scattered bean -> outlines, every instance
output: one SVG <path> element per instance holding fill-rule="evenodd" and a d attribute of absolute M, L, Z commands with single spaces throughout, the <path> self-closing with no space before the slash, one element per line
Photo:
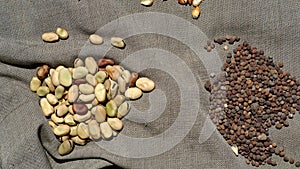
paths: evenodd
<path fill-rule="evenodd" d="M 148 92 L 154 89 L 155 87 L 155 85 L 153 81 L 148 78 L 144 77 L 137 79 L 136 84 L 137 87 L 143 91 Z"/>
<path fill-rule="evenodd" d="M 55 42 L 59 40 L 59 36 L 56 34 L 52 32 L 47 32 L 43 34 L 41 38 L 42 38 L 43 41 L 48 42 Z"/>
<path fill-rule="evenodd" d="M 89 36 L 89 40 L 92 44 L 97 45 L 99 45 L 103 43 L 104 41 L 102 37 L 98 35 L 94 34 L 92 34 Z"/>
<path fill-rule="evenodd" d="M 112 37 L 111 40 L 111 45 L 118 48 L 122 49 L 125 48 L 125 44 L 122 38 L 118 37 Z"/>
<path fill-rule="evenodd" d="M 139 88 L 135 87 L 131 87 L 133 88 L 128 88 L 125 93 L 125 96 L 130 99 L 134 100 L 139 98 L 141 97 L 143 93 L 142 92 Z"/>
<path fill-rule="evenodd" d="M 58 35 L 60 39 L 64 40 L 68 38 L 69 36 L 69 35 L 66 29 L 58 27 L 56 30 L 56 34 Z"/>

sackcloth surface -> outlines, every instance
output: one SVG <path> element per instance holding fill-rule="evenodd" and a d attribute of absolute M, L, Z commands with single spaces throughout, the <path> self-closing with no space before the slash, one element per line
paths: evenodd
<path fill-rule="evenodd" d="M 66 169 L 116 167 L 135 169 L 147 168 L 164 169 L 195 169 L 234 169 L 253 168 L 246 164 L 244 158 L 235 156 L 227 143 L 217 131 L 209 128 L 205 124 L 207 117 L 209 105 L 209 95 L 203 87 L 204 82 L 209 79 L 209 72 L 203 61 L 202 57 L 207 56 L 224 61 L 226 54 L 220 46 L 211 53 L 207 53 L 203 48 L 207 40 L 218 36 L 233 35 L 240 37 L 259 49 L 264 50 L 266 55 L 274 57 L 275 62 L 284 61 L 285 65 L 283 69 L 300 79 L 300 43 L 300 1 L 290 0 L 251 0 L 206 0 L 200 5 L 202 12 L 198 20 L 192 19 L 190 12 L 192 7 L 179 5 L 176 0 L 160 1 L 155 1 L 151 7 L 143 7 L 139 1 L 119 0 L 94 1 L 90 0 L 67 0 L 61 1 L 47 0 L 31 1 L 1 0 L 0 5 L 0 137 L 0 166 L 4 169 L 25 168 L 32 169 L 36 168 L 41 169 L 51 168 Z M 121 35 L 125 37 L 126 47 L 123 51 L 112 47 L 107 51 L 106 56 L 113 58 L 120 64 L 127 56 L 138 57 L 146 57 L 151 64 L 172 69 L 172 73 L 156 68 L 146 68 L 139 73 L 156 81 L 157 86 L 153 93 L 146 93 L 141 99 L 131 103 L 136 110 L 147 113 L 151 106 L 162 107 L 159 117 L 152 121 L 143 123 L 134 122 L 128 118 L 124 120 L 125 127 L 121 133 L 129 137 L 149 139 L 165 132 L 173 126 L 179 117 L 183 117 L 184 124 L 191 125 L 189 131 L 180 139 L 182 130 L 189 127 L 184 126 L 171 131 L 171 134 L 160 137 L 161 144 L 141 149 L 146 157 L 130 157 L 130 153 L 136 150 L 127 149 L 127 156 L 112 152 L 107 148 L 103 148 L 93 141 L 84 146 L 77 146 L 72 153 L 66 156 L 59 156 L 57 152 L 58 142 L 49 127 L 39 105 L 39 99 L 36 94 L 30 91 L 29 83 L 39 65 L 47 64 L 54 68 L 59 65 L 72 66 L 74 59 L 79 56 L 84 47 L 88 42 L 89 35 L 99 30 L 104 38 Z M 279 144 L 284 145 L 288 156 L 292 156 L 300 160 L 299 148 L 300 144 L 300 117 L 298 113 L 295 118 L 290 121 L 290 127 L 279 130 L 271 130 L 271 137 Z M 44 32 L 53 31 L 58 27 L 62 27 L 68 30 L 70 37 L 66 40 L 61 40 L 56 43 L 46 43 L 42 41 L 41 36 Z M 166 60 L 163 54 L 159 56 L 155 55 L 153 60 L 146 53 L 152 49 L 159 52 L 172 54 L 174 60 Z M 198 105 L 197 110 L 192 112 L 180 109 L 187 104 L 183 99 L 187 99 L 192 105 Z M 272 168 L 293 168 L 294 166 L 284 163 L 282 159 L 277 158 L 278 166 Z M 170 25 L 171 34 L 159 34 L 169 30 L 160 30 L 160 26 L 166 24 Z M 163 100 L 152 105 L 151 97 L 157 93 Z M 125 35 L 127 25 L 141 25 L 133 28 L 127 32 L 138 32 L 132 35 Z M 180 141 L 166 151 L 162 146 L 169 142 L 173 144 L 174 140 Z M 140 60 L 131 59 L 127 66 L 132 65 L 141 65 Z M 157 150 L 162 149 L 160 153 L 146 156 L 152 149 Z M 143 32 L 143 26 L 150 26 L 154 31 Z M 119 22 L 125 24 L 113 27 L 104 27 L 111 23 L 115 24 Z M 179 77 L 186 76 L 192 84 L 187 84 Z M 97 58 L 104 56 L 100 51 L 93 56 Z M 191 97 L 185 98 L 181 97 L 183 91 Z M 136 14 L 142 14 L 142 22 Z M 212 134 L 203 135 L 202 130 Z M 155 15 L 163 16 L 158 20 Z M 150 25 L 145 16 L 149 16 Z M 126 18 L 133 23 L 125 22 Z M 266 165 L 259 168 L 270 168 Z"/>

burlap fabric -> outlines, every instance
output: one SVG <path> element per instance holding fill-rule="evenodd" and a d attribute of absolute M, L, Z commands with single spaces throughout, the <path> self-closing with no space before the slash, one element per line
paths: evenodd
<path fill-rule="evenodd" d="M 285 65 L 284 69 L 299 78 L 300 48 L 300 1 L 290 0 L 281 1 L 267 0 L 263 1 L 229 0 L 205 0 L 201 6 L 202 14 L 198 20 L 193 20 L 190 13 L 191 7 L 178 5 L 177 0 L 156 1 L 152 7 L 147 8 L 140 5 L 139 1 L 111 0 L 103 1 L 79 0 L 53 1 L 49 0 L 31 1 L 14 1 L 2 0 L 0 10 L 1 15 L 0 24 L 1 39 L 0 44 L 0 145 L 0 166 L 5 169 L 14 168 L 99 168 L 115 165 L 124 168 L 183 168 L 187 169 L 196 168 L 211 168 L 230 169 L 253 168 L 245 164 L 243 157 L 236 157 L 220 134 L 216 131 L 207 127 L 205 123 L 208 110 L 208 93 L 203 89 L 203 84 L 208 78 L 208 68 L 201 58 L 214 57 L 224 60 L 224 52 L 220 48 L 209 54 L 203 49 L 207 39 L 211 39 L 216 36 L 235 35 L 247 40 L 254 46 L 264 50 L 267 55 L 274 56 L 275 61 L 284 61 Z M 112 21 L 123 22 L 119 18 L 126 16 L 137 22 L 126 23 L 139 25 L 140 20 L 132 15 L 139 13 L 150 18 L 154 15 L 148 12 L 157 12 L 160 16 L 166 14 L 159 20 L 149 24 L 145 18 L 140 26 L 132 29 L 143 32 L 143 26 L 151 25 L 157 31 L 141 33 L 126 37 L 126 31 L 121 34 L 125 39 L 127 46 L 124 50 L 110 49 L 106 54 L 120 62 L 130 55 L 136 57 L 143 54 L 137 52 L 154 48 L 159 51 L 172 53 L 174 60 L 164 60 L 163 56 L 153 55 L 153 60 L 147 58 L 150 65 L 160 63 L 160 66 L 176 65 L 170 68 L 174 74 L 150 67 L 140 72 L 143 75 L 151 77 L 157 84 L 157 89 L 163 101 L 151 103 L 151 93 L 145 94 L 143 98 L 132 103 L 136 110 L 150 114 L 156 112 L 147 112 L 152 106 L 164 108 L 159 117 L 149 122 L 139 123 L 129 119 L 125 119 L 125 127 L 122 134 L 132 138 L 150 138 L 165 132 L 175 123 L 177 118 L 186 116 L 183 126 L 160 138 L 161 143 L 141 150 L 145 157 L 134 157 L 131 152 L 136 150 L 127 149 L 128 154 L 124 157 L 124 149 L 120 148 L 120 155 L 100 146 L 96 143 L 92 142 L 85 146 L 76 148 L 70 155 L 62 157 L 57 154 L 58 143 L 47 124 L 39 106 L 39 98 L 29 90 L 30 79 L 35 73 L 37 66 L 45 63 L 54 67 L 58 65 L 72 66 L 73 61 L 80 53 L 87 42 L 88 36 L 100 29 L 101 35 L 107 38 L 114 35 L 118 35 L 118 31 L 123 30 L 122 25 L 108 29 L 103 27 Z M 279 130 L 271 130 L 271 137 L 279 144 L 284 145 L 288 156 L 293 156 L 296 160 L 300 160 L 299 147 L 299 122 L 300 118 L 298 114 L 290 123 L 290 127 Z M 40 38 L 43 32 L 55 30 L 59 26 L 69 29 L 70 39 L 51 44 L 43 42 Z M 163 149 L 162 145 L 169 142 L 173 145 L 174 139 L 180 142 L 167 150 L 154 155 L 147 156 L 148 151 Z M 169 28 L 173 33 L 184 35 L 179 38 L 157 33 L 158 31 L 167 32 L 169 30 L 160 30 L 161 24 L 170 24 Z M 197 86 L 189 85 L 184 83 L 185 87 L 180 86 L 185 80 L 177 76 L 193 76 Z M 181 109 L 182 104 L 188 104 L 183 100 L 183 90 L 190 96 L 191 112 L 187 109 Z M 294 168 L 278 158 L 279 164 L 276 168 Z M 140 65 L 140 58 L 135 61 L 128 62 L 123 66 Z M 181 129 L 191 125 L 190 130 L 181 138 Z M 184 41 L 184 37 L 188 37 L 190 41 L 195 42 L 194 47 Z M 94 57 L 104 56 L 101 52 Z M 203 134 L 201 130 L 211 134 Z M 175 21 L 170 16 L 179 19 Z M 260 168 L 269 168 L 268 165 Z M 186 23 L 191 23 L 186 28 Z M 197 107 L 197 111 L 192 110 Z"/>

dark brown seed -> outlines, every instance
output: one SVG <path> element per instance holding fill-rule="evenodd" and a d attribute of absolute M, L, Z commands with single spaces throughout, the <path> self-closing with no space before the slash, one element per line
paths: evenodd
<path fill-rule="evenodd" d="M 73 83 L 77 85 L 82 84 L 86 84 L 87 83 L 86 79 L 76 79 L 72 82 L 75 82 Z"/>
<path fill-rule="evenodd" d="M 237 40 L 233 37 L 231 37 L 228 41 L 228 43 L 232 45 L 233 44 L 235 44 L 233 43 Z"/>
<path fill-rule="evenodd" d="M 290 164 L 293 164 L 294 163 L 294 159 L 292 158 L 290 158 L 289 161 Z"/>
<path fill-rule="evenodd" d="M 75 103 L 77 104 L 73 104 L 72 108 L 74 112 L 75 113 L 80 115 L 84 115 L 88 112 L 88 108 L 85 104 Z"/>
<path fill-rule="evenodd" d="M 134 72 L 131 73 L 131 78 L 129 83 L 129 87 L 134 87 L 136 82 L 138 78 L 138 74 Z"/>
<path fill-rule="evenodd" d="M 274 166 L 276 166 L 278 164 L 274 161 L 272 161 L 271 165 Z"/>
<path fill-rule="evenodd" d="M 281 60 L 278 64 L 278 65 L 281 69 L 284 65 L 282 61 Z"/>
<path fill-rule="evenodd" d="M 266 162 L 267 164 L 271 165 L 272 164 L 272 160 L 271 159 L 267 159 Z"/>
<path fill-rule="evenodd" d="M 211 84 L 209 80 L 207 81 L 206 82 L 204 86 L 205 89 L 209 92 L 211 92 Z"/>
<path fill-rule="evenodd" d="M 288 160 L 290 159 L 286 156 L 284 156 L 283 160 L 286 162 L 290 161 Z"/>
<path fill-rule="evenodd" d="M 47 77 L 50 70 L 50 67 L 47 65 L 41 65 L 43 66 L 39 67 L 36 73 L 37 77 L 41 80 L 45 79 Z"/>
<path fill-rule="evenodd" d="M 98 64 L 99 67 L 104 68 L 108 65 L 114 65 L 114 60 L 107 58 L 101 58 L 103 59 L 99 59 Z"/>
<path fill-rule="evenodd" d="M 285 155 L 285 153 L 286 152 L 283 151 L 279 152 L 279 156 L 282 157 L 286 156 Z"/>
<path fill-rule="evenodd" d="M 275 126 L 277 129 L 281 129 L 283 126 L 281 123 L 277 123 Z"/>
<path fill-rule="evenodd" d="M 284 123 L 283 123 L 285 127 L 288 127 L 289 126 L 289 122 L 288 121 L 284 121 Z"/>
<path fill-rule="evenodd" d="M 300 162 L 298 160 L 295 164 L 296 167 L 300 167 Z"/>
<path fill-rule="evenodd" d="M 223 40 L 220 38 L 216 38 L 215 37 L 214 42 L 219 44 L 220 45 L 224 44 L 223 43 Z"/>
<path fill-rule="evenodd" d="M 224 80 L 214 81 L 214 83 L 206 82 L 206 88 L 211 93 L 210 100 L 211 102 L 209 114 L 222 136 L 226 139 L 228 144 L 239 145 L 239 154 L 247 158 L 246 163 L 250 163 L 254 166 L 260 166 L 266 162 L 273 166 L 278 165 L 271 158 L 273 153 L 285 158 L 284 160 L 290 162 L 290 158 L 286 157 L 283 147 L 276 149 L 277 145 L 272 140 L 269 136 L 269 129 L 273 124 L 278 129 L 289 125 L 287 119 L 294 115 L 296 110 L 300 110 L 300 92 L 298 88 L 300 84 L 297 80 L 288 73 L 281 70 L 281 65 L 274 65 L 273 58 L 264 56 L 264 52 L 257 49 L 245 41 L 233 50 L 233 58 L 231 53 L 226 57 L 226 61 L 221 68 L 224 73 Z M 228 36 L 220 38 L 215 38 L 214 43 L 222 44 L 226 40 L 232 44 L 239 40 L 239 37 L 231 37 Z"/>

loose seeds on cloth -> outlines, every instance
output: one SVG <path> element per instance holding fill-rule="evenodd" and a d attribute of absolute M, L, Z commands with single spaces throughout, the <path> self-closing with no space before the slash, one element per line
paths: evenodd
<path fill-rule="evenodd" d="M 59 66 L 54 69 L 46 65 L 39 67 L 35 77 L 33 77 L 30 83 L 30 90 L 37 93 L 38 96 L 41 97 L 40 104 L 42 111 L 48 120 L 48 122 L 57 138 L 61 143 L 58 148 L 58 153 L 61 155 L 69 154 L 74 149 L 74 144 L 81 145 L 85 145 L 88 141 L 93 140 L 109 139 L 117 135 L 116 131 L 120 131 L 124 127 L 121 119 L 128 114 L 131 105 L 125 100 L 132 99 L 139 99 L 142 95 L 142 91 L 150 92 L 155 88 L 154 82 L 150 79 L 145 77 L 139 78 L 138 74 L 124 69 L 121 65 L 116 65 L 112 59 L 104 58 L 97 61 L 92 57 L 87 57 L 84 61 L 78 58 L 74 62 L 74 68 L 67 68 L 63 66 Z M 122 48 L 125 46 L 123 40 L 119 38 L 112 39 L 112 44 L 117 47 Z M 62 36 L 65 35 L 64 30 L 57 30 Z"/>
<path fill-rule="evenodd" d="M 284 148 L 276 149 L 277 145 L 269 136 L 269 127 L 274 126 L 278 129 L 289 126 L 289 119 L 293 117 L 296 111 L 300 111 L 300 92 L 299 88 L 300 82 L 295 77 L 281 69 L 283 63 L 277 65 L 273 62 L 273 58 L 269 56 L 265 56 L 263 51 L 251 46 L 245 41 L 230 53 L 227 54 L 227 58 L 222 68 L 222 72 L 213 79 L 212 82 L 208 81 L 205 84 L 205 89 L 211 93 L 210 98 L 211 103 L 210 105 L 209 116 L 216 125 L 218 130 L 230 146 L 236 155 L 240 154 L 246 158 L 246 163 L 257 167 L 264 164 L 268 164 L 274 166 L 277 164 L 272 157 L 276 155 L 283 157 L 286 162 L 294 163 L 294 160 L 286 157 Z M 237 38 L 227 37 L 215 39 L 215 42 L 221 45 L 224 41 L 229 40 L 232 44 Z"/>

